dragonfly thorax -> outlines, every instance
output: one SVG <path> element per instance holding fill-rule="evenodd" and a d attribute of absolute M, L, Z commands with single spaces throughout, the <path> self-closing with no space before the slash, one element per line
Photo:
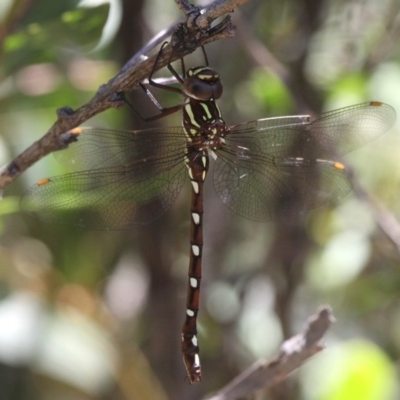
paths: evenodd
<path fill-rule="evenodd" d="M 219 74 L 214 70 L 209 67 L 198 67 L 189 69 L 186 77 L 183 83 L 183 89 L 186 95 L 191 98 L 198 100 L 203 100 L 203 101 L 219 99 L 221 97 L 223 90 L 222 82 L 221 82 Z"/>
<path fill-rule="evenodd" d="M 198 131 L 196 135 L 192 136 L 189 144 L 189 148 L 193 149 L 196 151 L 201 152 L 207 150 L 216 150 L 220 149 L 223 145 L 225 141 L 224 137 L 227 131 L 225 125 L 216 125 L 209 130 L 205 131 Z"/>
<path fill-rule="evenodd" d="M 183 123 L 187 136 L 192 139 L 197 143 L 202 143 L 202 146 L 195 146 L 199 149 L 208 148 L 214 149 L 219 148 L 221 144 L 220 139 L 223 138 L 227 130 L 225 122 L 222 118 L 220 110 L 217 104 L 214 100 L 200 101 L 192 98 L 188 98 L 183 109 Z"/>

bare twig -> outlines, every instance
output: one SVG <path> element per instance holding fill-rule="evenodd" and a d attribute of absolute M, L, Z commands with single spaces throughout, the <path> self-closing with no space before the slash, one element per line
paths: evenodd
<path fill-rule="evenodd" d="M 256 363 L 237 377 L 230 383 L 213 396 L 206 399 L 209 400 L 233 400 L 247 396 L 262 388 L 275 385 L 286 378 L 289 374 L 299 367 L 312 356 L 325 348 L 321 339 L 330 326 L 335 321 L 330 308 L 326 306 L 320 309 L 318 313 L 312 316 L 308 320 L 307 325 L 303 332 L 285 341 L 282 345 L 280 350 L 280 354 L 270 361 L 260 361 Z"/>
<path fill-rule="evenodd" d="M 144 60 L 148 58 L 146 55 L 150 53 L 153 49 L 163 42 L 174 33 L 178 26 L 180 24 L 184 22 L 183 19 L 170 27 L 161 31 L 155 36 L 139 51 L 123 66 L 120 72 L 121 74 L 127 70 L 132 67 L 140 61 Z"/>
<path fill-rule="evenodd" d="M 380 203 L 356 181 L 354 184 L 354 191 L 358 198 L 362 201 L 367 204 L 374 214 L 374 218 L 376 222 L 389 239 L 395 246 L 397 252 L 400 256 L 400 224 L 395 215 L 388 210 L 384 205 Z"/>
<path fill-rule="evenodd" d="M 217 0 L 205 8 L 200 16 L 196 20 L 197 26 L 201 28 L 208 26 L 210 22 L 228 13 L 232 12 L 241 5 L 246 3 L 250 0 Z"/>
<path fill-rule="evenodd" d="M 184 14 L 187 18 L 188 17 L 196 10 L 198 10 L 198 7 L 193 6 L 188 0 L 175 0 L 176 3 L 179 8 Z"/>
<path fill-rule="evenodd" d="M 200 10 L 198 7 L 192 5 L 189 1 L 185 0 L 175 0 L 178 6 L 187 18 L 187 26 L 191 28 L 205 29 L 207 27 L 211 24 L 211 22 L 224 15 L 232 12 L 241 5 L 244 4 L 251 0 L 216 0 L 211 4 Z"/>
<path fill-rule="evenodd" d="M 145 48 L 145 50 L 138 53 L 124 66 L 118 74 L 107 83 L 100 87 L 93 98 L 75 111 L 67 107 L 58 111 L 58 119 L 45 135 L 19 155 L 8 165 L 0 169 L 0 198 L 2 193 L 2 189 L 9 184 L 24 171 L 40 159 L 51 152 L 64 148 L 68 145 L 60 138 L 63 133 L 81 124 L 95 115 L 112 107 L 119 107 L 121 103 L 114 94 L 133 90 L 141 82 L 149 76 L 155 61 L 155 56 L 148 58 L 144 57 L 145 53 L 172 33 L 171 43 L 164 48 L 163 56 L 159 58 L 158 69 L 164 67 L 168 62 L 173 61 L 192 52 L 198 47 L 214 41 L 233 36 L 235 29 L 231 23 L 229 16 L 215 26 L 211 27 L 211 23 L 215 15 L 220 16 L 222 11 L 227 9 L 220 0 L 215 2 L 218 13 L 210 6 L 210 16 L 205 9 L 191 16 L 207 18 L 208 25 L 190 27 L 187 23 L 178 23 L 152 40 Z M 234 2 L 230 0 L 226 0 L 230 9 L 245 2 L 244 0 L 238 0 Z M 189 7 L 190 3 L 176 0 L 181 9 L 185 5 Z"/>

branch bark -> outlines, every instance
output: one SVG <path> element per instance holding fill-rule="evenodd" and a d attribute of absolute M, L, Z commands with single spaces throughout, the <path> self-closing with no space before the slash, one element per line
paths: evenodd
<path fill-rule="evenodd" d="M 192 6 L 186 1 L 174 0 L 187 16 L 186 6 L 191 13 L 191 22 L 184 23 L 180 22 L 158 35 L 145 46 L 145 50 L 138 53 L 108 82 L 100 87 L 97 92 L 91 100 L 76 110 L 66 107 L 57 111 L 58 119 L 42 138 L 30 146 L 7 165 L 0 169 L 0 199 L 2 194 L 2 190 L 28 168 L 40 159 L 51 152 L 65 148 L 68 144 L 63 141 L 61 134 L 80 125 L 90 118 L 111 107 L 119 108 L 122 104 L 115 95 L 121 92 L 131 91 L 137 87 L 139 83 L 148 77 L 153 67 L 156 56 L 144 57 L 148 52 L 172 34 L 170 44 L 164 48 L 163 54 L 159 61 L 158 68 L 159 70 L 170 62 L 189 54 L 199 47 L 208 43 L 225 38 L 234 36 L 235 28 L 230 21 L 230 16 L 226 16 L 224 20 L 211 28 L 212 21 L 223 14 L 227 9 L 231 10 L 249 0 L 219 0 L 205 9 L 201 10 Z M 196 25 L 193 21 L 198 19 L 202 24 Z M 224 6 L 226 2 L 230 7 Z"/>
<path fill-rule="evenodd" d="M 225 14 L 233 12 L 236 8 L 248 2 L 250 0 L 218 0 L 205 8 L 203 13 L 198 17 L 197 21 L 197 25 L 204 28 L 208 26 L 209 23 Z"/>
<path fill-rule="evenodd" d="M 199 8 L 190 4 L 189 0 L 175 0 L 178 6 L 187 18 L 187 25 L 192 28 L 205 29 L 210 26 L 211 22 L 224 15 L 232 12 L 241 5 L 242 5 L 251 0 L 217 0 L 202 9 Z"/>
<path fill-rule="evenodd" d="M 331 308 L 326 306 L 321 308 L 318 312 L 310 317 L 303 332 L 285 341 L 281 346 L 279 355 L 269 361 L 259 361 L 246 370 L 216 394 L 205 400 L 233 400 L 247 396 L 262 388 L 273 386 L 287 378 L 287 376 L 300 366 L 312 356 L 325 348 L 322 338 L 326 332 L 335 320 L 332 314 Z"/>

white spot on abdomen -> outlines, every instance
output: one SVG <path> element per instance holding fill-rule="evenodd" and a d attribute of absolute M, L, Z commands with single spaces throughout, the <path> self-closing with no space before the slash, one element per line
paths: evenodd
<path fill-rule="evenodd" d="M 200 222 L 200 215 L 197 213 L 192 213 L 192 217 L 195 224 L 198 225 Z"/>
<path fill-rule="evenodd" d="M 190 286 L 193 288 L 197 288 L 197 279 L 195 278 L 190 278 Z"/>
<path fill-rule="evenodd" d="M 199 246 L 195 245 L 192 245 L 192 251 L 195 256 L 199 256 L 200 252 L 200 250 Z"/>
<path fill-rule="evenodd" d="M 200 367 L 200 359 L 198 354 L 195 354 L 194 357 L 194 366 L 196 367 Z"/>
<path fill-rule="evenodd" d="M 191 181 L 193 189 L 196 194 L 199 193 L 199 186 L 197 182 L 195 181 Z"/>
<path fill-rule="evenodd" d="M 189 309 L 187 309 L 187 314 L 189 317 L 193 317 L 195 315 L 194 311 L 193 311 Z"/>

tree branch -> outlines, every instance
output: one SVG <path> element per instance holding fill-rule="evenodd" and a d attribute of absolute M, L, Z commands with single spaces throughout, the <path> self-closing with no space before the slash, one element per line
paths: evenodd
<path fill-rule="evenodd" d="M 178 7 L 183 13 L 187 18 L 194 12 L 199 9 L 198 8 L 198 7 L 193 6 L 188 0 L 175 0 L 176 3 Z"/>
<path fill-rule="evenodd" d="M 325 346 L 322 341 L 322 337 L 335 320 L 332 314 L 331 308 L 326 306 L 320 309 L 318 313 L 311 316 L 308 320 L 307 325 L 303 332 L 287 340 L 282 344 L 279 355 L 269 361 L 259 361 L 250 367 L 212 397 L 208 397 L 207 400 L 233 400 L 247 396 L 262 388 L 275 385 L 286 378 L 289 374 L 299 367 L 312 356 L 325 348 Z"/>
<path fill-rule="evenodd" d="M 108 82 L 100 87 L 94 97 L 75 111 L 67 107 L 58 111 L 58 119 L 43 137 L 34 143 L 7 165 L 0 169 L 0 199 L 2 194 L 2 190 L 28 168 L 44 156 L 54 151 L 62 149 L 69 145 L 62 138 L 63 133 L 80 125 L 90 118 L 111 107 L 118 108 L 122 105 L 116 94 L 122 92 L 130 91 L 136 88 L 140 82 L 148 78 L 155 62 L 155 55 L 148 58 L 143 56 L 172 33 L 170 44 L 164 48 L 163 54 L 160 58 L 157 69 L 160 69 L 171 62 L 193 52 L 197 48 L 211 42 L 225 38 L 234 36 L 235 28 L 231 23 L 229 15 L 216 26 L 210 27 L 216 15 L 220 16 L 223 11 L 238 6 L 248 0 L 226 1 L 219 0 L 215 2 L 215 7 L 209 6 L 210 11 L 194 8 L 186 1 L 175 0 L 180 8 L 184 10 L 186 6 L 194 12 L 190 15 L 195 19 L 201 17 L 201 22 L 205 17 L 208 22 L 200 26 L 179 22 L 167 30 L 156 36 L 143 50 L 138 53 Z M 228 8 L 223 6 L 225 2 L 229 4 Z"/>
<path fill-rule="evenodd" d="M 235 9 L 251 0 L 216 0 L 211 4 L 202 9 L 192 5 L 189 1 L 185 0 L 175 0 L 178 6 L 187 18 L 187 26 L 193 28 L 204 29 L 210 26 L 211 22 L 224 15 L 233 12 Z"/>
<path fill-rule="evenodd" d="M 400 255 L 400 224 L 398 220 L 394 214 L 390 211 L 381 203 L 370 193 L 363 188 L 358 181 L 353 180 L 354 184 L 354 191 L 357 197 L 367 205 L 374 214 L 374 218 L 376 222 L 384 233 L 394 245 L 398 254 Z"/>
<path fill-rule="evenodd" d="M 246 3 L 250 0 L 218 0 L 213 3 L 206 7 L 205 6 L 204 12 L 197 18 L 196 22 L 198 27 L 203 28 L 207 27 L 212 21 L 228 13 L 232 12 L 241 5 Z"/>

